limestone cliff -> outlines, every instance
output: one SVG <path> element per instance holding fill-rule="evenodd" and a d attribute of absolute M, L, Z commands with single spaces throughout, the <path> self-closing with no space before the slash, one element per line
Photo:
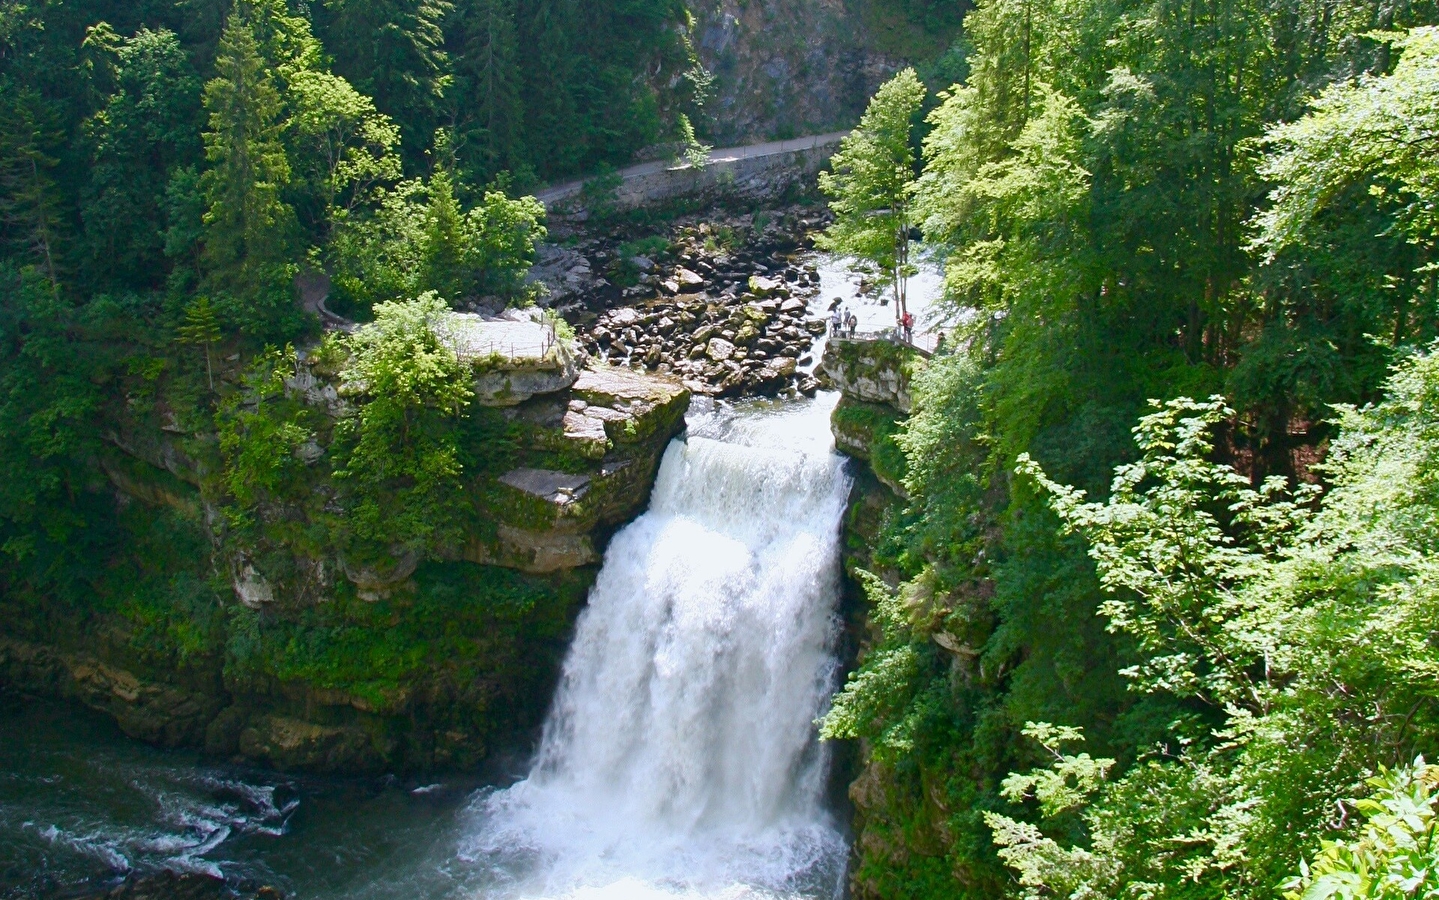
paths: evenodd
<path fill-rule="evenodd" d="M 300 506 L 261 509 L 262 528 L 236 532 L 214 494 L 219 463 L 215 434 L 191 432 L 168 414 L 118 416 L 101 468 L 136 531 L 167 535 L 150 568 L 190 573 L 178 581 L 140 576 L 116 580 L 82 609 L 6 596 L 6 633 L 0 637 L 0 684 L 26 692 L 70 698 L 112 716 L 133 737 L 169 746 L 189 745 L 274 766 L 319 771 L 409 770 L 469 766 L 538 723 L 551 692 L 568 634 L 610 533 L 644 508 L 664 447 L 682 426 L 690 393 L 675 380 L 601 365 L 582 368 L 579 359 L 545 345 L 535 358 L 502 359 L 488 349 L 476 350 L 477 397 L 506 427 L 509 466 L 477 470 L 465 487 L 477 510 L 458 542 L 430 554 L 402 553 L 382 560 L 349 561 L 315 538 L 317 526 Z M 286 384 L 290 394 L 330 417 L 345 408 L 332 374 L 313 358 L 301 360 Z M 324 437 L 296 451 L 315 473 L 312 488 L 328 504 Z M 173 596 L 175 583 L 187 585 L 188 596 Z"/>
<path fill-rule="evenodd" d="M 721 146 L 821 133 L 853 126 L 877 86 L 903 65 L 932 59 L 944 52 L 955 35 L 967 3 L 931 0 L 709 0 L 691 5 L 695 16 L 694 42 L 702 63 L 713 77 L 713 96 L 707 107 L 709 137 Z"/>

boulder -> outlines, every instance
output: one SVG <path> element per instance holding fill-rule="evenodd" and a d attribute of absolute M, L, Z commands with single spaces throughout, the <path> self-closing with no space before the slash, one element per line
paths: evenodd
<path fill-rule="evenodd" d="M 773 296 L 779 291 L 783 283 L 779 280 L 760 275 L 756 275 L 749 278 L 748 285 L 749 291 L 756 296 L 761 298 Z"/>
<path fill-rule="evenodd" d="M 722 338 L 715 337 L 709 340 L 706 349 L 706 355 L 711 359 L 717 362 L 722 362 L 728 360 L 734 355 L 735 347 L 733 343 Z"/>

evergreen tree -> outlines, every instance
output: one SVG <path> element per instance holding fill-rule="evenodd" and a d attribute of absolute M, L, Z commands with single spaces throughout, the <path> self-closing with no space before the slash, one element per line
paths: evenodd
<path fill-rule="evenodd" d="M 51 174 L 59 162 L 50 151 L 60 136 L 46 122 L 48 109 L 39 95 L 0 76 L 0 232 L 6 243 L 28 261 L 37 266 L 55 292 L 59 292 L 62 261 L 61 233 L 64 227 L 60 194 Z"/>
<path fill-rule="evenodd" d="M 185 309 L 184 324 L 179 327 L 177 334 L 182 343 L 202 347 L 206 363 L 207 379 L 210 390 L 214 391 L 213 370 L 211 354 L 213 345 L 221 339 L 221 332 L 218 317 L 208 297 L 201 295 L 190 302 Z"/>
<path fill-rule="evenodd" d="M 273 278 L 274 267 L 285 264 L 292 241 L 294 212 L 281 196 L 292 175 L 281 137 L 283 127 L 281 97 L 250 24 L 234 13 L 227 23 L 216 61 L 217 76 L 206 85 L 204 99 L 209 118 L 205 139 L 206 156 L 212 167 L 203 174 L 202 185 L 208 207 L 205 217 L 204 251 L 213 285 L 240 296 L 253 293 L 255 280 Z"/>
<path fill-rule="evenodd" d="M 448 79 L 449 64 L 444 49 L 443 24 L 453 5 L 447 0 L 324 0 L 321 12 L 322 32 L 327 48 L 335 55 L 336 69 L 361 92 L 373 98 L 377 107 L 400 125 L 404 145 L 414 154 L 427 145 L 438 122 L 438 113 Z"/>
<path fill-rule="evenodd" d="M 426 210 L 419 253 L 420 283 L 424 290 L 435 292 L 443 299 L 453 304 L 467 296 L 471 280 L 467 266 L 468 246 L 465 221 L 455 193 L 452 179 L 448 172 L 441 170 L 432 177 L 428 186 L 429 202 Z"/>
<path fill-rule="evenodd" d="M 523 143 L 524 109 L 521 99 L 522 78 L 516 21 L 517 0 L 474 0 L 458 9 L 455 16 L 459 47 L 454 59 L 455 83 L 449 101 L 456 139 L 455 151 L 466 179 L 478 183 L 487 181 L 503 170 L 516 171 L 527 165 Z"/>
<path fill-rule="evenodd" d="M 94 148 L 90 184 L 81 206 L 88 248 L 90 281 L 100 284 L 154 285 L 165 270 L 162 253 L 167 222 L 164 210 L 165 188 L 176 168 L 196 163 L 200 155 L 200 84 L 176 36 L 172 32 L 140 30 L 117 49 L 116 89 L 88 127 Z"/>

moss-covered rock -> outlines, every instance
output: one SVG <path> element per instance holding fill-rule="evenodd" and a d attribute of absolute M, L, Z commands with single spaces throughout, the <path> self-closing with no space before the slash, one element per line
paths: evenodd
<path fill-rule="evenodd" d="M 474 766 L 496 747 L 522 740 L 544 715 L 571 627 L 609 534 L 644 508 L 665 446 L 682 426 L 690 392 L 670 379 L 604 366 L 575 374 L 574 385 L 503 408 L 480 409 L 460 435 L 466 509 L 458 542 L 428 553 L 398 546 L 356 556 L 340 549 L 324 531 L 337 497 L 324 459 L 344 400 L 333 388 L 333 372 L 300 362 L 286 384 L 289 405 L 306 412 L 313 435 L 290 464 L 294 500 L 264 504 L 238 515 L 227 506 L 214 435 L 162 428 L 163 418 L 129 420 L 113 436 L 102 467 L 122 511 L 118 539 L 124 564 L 102 576 L 91 594 L 68 603 L 11 592 L 1 596 L 0 684 L 75 700 L 112 716 L 134 737 L 167 745 L 190 745 L 283 768 L 323 771 L 410 770 Z"/>
<path fill-rule="evenodd" d="M 905 496 L 903 485 L 906 467 L 904 455 L 895 440 L 905 417 L 890 406 L 854 400 L 846 396 L 841 398 L 831 416 L 831 429 L 834 435 L 837 449 L 849 455 L 868 462 L 876 477 L 899 496 Z"/>
<path fill-rule="evenodd" d="M 886 404 L 906 414 L 912 409 L 911 381 L 925 362 L 923 355 L 911 347 L 883 339 L 851 339 L 831 338 L 826 344 L 819 368 L 832 384 L 847 397 L 863 402 Z"/>

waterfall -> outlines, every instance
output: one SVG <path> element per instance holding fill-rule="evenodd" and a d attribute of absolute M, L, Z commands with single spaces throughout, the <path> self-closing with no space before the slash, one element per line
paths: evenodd
<path fill-rule="evenodd" d="M 714 897 L 833 896 L 839 889 L 847 848 L 840 830 L 824 808 L 825 762 L 813 726 L 833 687 L 837 665 L 832 649 L 837 630 L 839 526 L 850 484 L 830 446 L 825 402 L 726 419 L 713 415 L 692 419 L 689 439 L 672 443 L 664 456 L 648 512 L 614 536 L 578 627 L 532 770 L 525 781 L 479 799 L 460 857 L 492 873 L 491 894 L 530 897 Z"/>

